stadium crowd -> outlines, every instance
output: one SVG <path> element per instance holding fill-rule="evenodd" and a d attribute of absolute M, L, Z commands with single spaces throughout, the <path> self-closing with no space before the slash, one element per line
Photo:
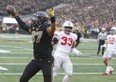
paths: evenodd
<path fill-rule="evenodd" d="M 6 10 L 5 12 L 5 8 L 8 4 L 11 5 L 15 6 L 21 15 L 24 15 L 31 14 L 39 10 L 47 10 L 45 9 L 50 8 L 51 4 L 50 0 L 0 0 L 1 5 L 0 6 L 0 15 L 7 15 Z M 56 5 L 60 3 L 62 1 L 60 0 L 54 0 L 55 4 Z"/>
<path fill-rule="evenodd" d="M 116 13 L 115 15 L 116 11 L 116 6 L 115 8 L 116 4 L 115 5 L 116 1 L 116 0 L 82 0 L 78 1 L 80 0 L 76 1 L 78 0 L 73 0 L 73 1 L 71 4 L 69 1 L 69 4 L 63 8 L 58 9 L 57 12 L 57 13 L 59 20 L 58 22 L 63 21 L 68 19 L 72 21 L 76 24 L 80 24 L 78 25 L 84 28 L 84 32 L 94 34 L 92 33 L 96 34 L 95 39 L 97 36 L 97 35 L 101 29 L 102 28 L 104 27 L 105 28 L 108 30 L 109 30 L 109 28 L 116 25 Z"/>
<path fill-rule="evenodd" d="M 56 7 L 55 12 L 57 19 L 57 23 L 59 27 L 61 26 L 62 22 L 64 22 L 66 20 L 71 20 L 79 29 L 80 27 L 81 32 L 82 32 L 86 35 L 90 33 L 93 34 L 93 33 L 97 35 L 102 27 L 107 28 L 105 29 L 109 30 L 109 28 L 116 25 L 116 7 L 116 0 L 54 0 L 54 6 L 55 6 L 61 3 L 66 4 L 68 4 L 64 6 L 59 8 Z M 21 15 L 25 15 L 33 13 L 39 10 L 45 10 L 51 7 L 51 2 L 49 2 L 53 0 L 27 0 L 29 1 L 23 0 L 2 0 L 4 1 L 0 1 L 0 3 L 3 3 L 0 6 L 0 15 L 6 15 L 5 8 L 6 5 L 9 4 L 14 5 L 18 10 Z"/>

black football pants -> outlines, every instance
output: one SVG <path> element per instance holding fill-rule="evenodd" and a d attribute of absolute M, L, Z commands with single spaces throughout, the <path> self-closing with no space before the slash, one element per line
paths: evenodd
<path fill-rule="evenodd" d="M 20 82 L 28 82 L 30 79 L 31 78 L 38 72 L 41 70 L 43 74 L 44 82 L 52 82 L 52 68 L 53 60 L 47 60 L 37 59 L 33 59 L 26 67 L 23 73 L 23 74 L 20 79 Z"/>
<path fill-rule="evenodd" d="M 101 46 L 104 45 L 105 41 L 106 40 L 99 40 L 98 48 L 97 55 L 99 54 Z M 102 56 L 104 53 L 105 49 L 106 48 L 102 47 Z"/>

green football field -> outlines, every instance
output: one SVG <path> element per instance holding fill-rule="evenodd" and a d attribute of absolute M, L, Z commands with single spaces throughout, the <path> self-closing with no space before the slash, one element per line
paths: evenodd
<path fill-rule="evenodd" d="M 0 82 L 19 82 L 19 79 L 26 65 L 30 62 L 33 57 L 32 52 L 32 47 L 31 36 L 29 35 L 23 35 L 5 34 L 0 34 L 0 67 L 1 65 L 4 69 L 5 68 L 9 70 L 0 70 Z M 113 73 L 112 75 L 108 75 L 106 76 L 102 75 L 106 68 L 102 61 L 102 56 L 100 53 L 98 57 L 96 54 L 97 50 L 97 40 L 93 39 L 84 39 L 82 43 L 78 46 L 78 51 L 79 49 L 82 53 L 82 55 L 78 57 L 77 57 L 71 53 L 70 56 L 71 59 L 73 64 L 73 69 L 74 71 L 70 82 L 116 82 L 116 57 L 113 57 L 112 66 L 114 69 Z M 43 82 L 43 78 L 41 72 L 41 71 L 37 73 L 29 82 Z M 59 75 L 56 77 L 55 82 L 62 82 L 62 79 L 64 75 L 64 71 L 61 69 L 60 68 Z"/>

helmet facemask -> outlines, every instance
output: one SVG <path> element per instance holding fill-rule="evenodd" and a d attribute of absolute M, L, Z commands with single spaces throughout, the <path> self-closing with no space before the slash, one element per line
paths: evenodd
<path fill-rule="evenodd" d="M 65 21 L 63 25 L 64 31 L 66 34 L 70 34 L 73 30 L 73 26 L 74 27 L 72 22 L 70 21 Z"/>
<path fill-rule="evenodd" d="M 65 26 L 64 28 L 64 32 L 67 34 L 70 34 L 72 31 L 72 27 Z"/>
<path fill-rule="evenodd" d="M 49 16 L 47 15 L 48 14 L 42 11 L 40 11 L 36 13 L 33 15 L 32 21 L 31 19 L 32 23 L 32 24 L 34 27 L 38 27 L 42 25 L 43 24 L 48 22 Z"/>
<path fill-rule="evenodd" d="M 40 19 L 36 16 L 34 16 L 31 21 L 31 23 L 34 27 L 38 26 L 40 22 L 39 23 Z"/>

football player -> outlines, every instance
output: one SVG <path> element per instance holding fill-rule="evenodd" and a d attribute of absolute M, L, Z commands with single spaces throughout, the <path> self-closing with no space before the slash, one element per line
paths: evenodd
<path fill-rule="evenodd" d="M 74 55 L 78 55 L 81 53 L 75 48 L 72 47 L 74 46 L 76 39 L 77 41 L 77 35 L 73 33 L 72 32 L 74 27 L 72 22 L 70 21 L 65 21 L 63 25 L 63 31 L 57 32 L 55 33 L 53 39 L 53 43 L 56 44 L 56 49 L 54 53 L 54 58 L 55 58 L 53 70 L 53 77 L 54 79 L 57 75 L 60 68 L 61 66 L 65 72 L 65 75 L 62 81 L 63 82 L 69 82 L 70 79 L 72 75 L 73 70 L 73 66 L 69 57 L 69 54 L 71 50 L 71 48 L 73 52 L 77 54 Z"/>
<path fill-rule="evenodd" d="M 105 48 L 103 45 L 104 45 L 107 35 L 106 30 L 105 28 L 102 28 L 100 33 L 99 33 L 97 38 L 98 42 L 98 49 L 97 54 L 98 56 L 101 48 L 102 48 L 102 56 L 104 54 Z"/>
<path fill-rule="evenodd" d="M 113 69 L 111 65 L 112 58 L 113 54 L 114 56 L 116 52 L 116 27 L 112 27 L 110 30 L 110 33 L 107 37 L 107 39 L 104 45 L 102 45 L 107 47 L 107 48 L 103 56 L 103 61 L 106 66 L 106 71 L 102 73 L 104 74 L 102 75 L 107 75 L 112 74 Z"/>
<path fill-rule="evenodd" d="M 77 47 L 80 43 L 82 39 L 82 34 L 79 29 L 80 28 L 76 28 L 74 31 L 74 32 L 77 36 L 78 37 L 76 41 L 75 47 Z"/>
<path fill-rule="evenodd" d="M 49 9 L 47 12 L 41 11 L 37 11 L 39 12 L 35 13 L 32 19 L 32 22 L 30 26 L 28 26 L 25 22 L 24 23 L 18 15 L 15 8 L 11 6 L 7 6 L 7 10 L 8 14 L 12 15 L 16 20 L 22 29 L 32 34 L 33 48 L 33 53 L 34 57 L 31 62 L 27 65 L 20 79 L 20 82 L 28 82 L 35 74 L 41 70 L 43 74 L 43 76 L 44 82 L 52 82 L 52 66 L 54 59 L 52 55 L 52 53 L 53 47 L 51 43 L 52 37 L 54 35 L 55 27 L 55 20 L 54 11 L 53 9 Z M 50 15 L 51 23 L 47 22 L 49 21 L 49 17 Z"/>

